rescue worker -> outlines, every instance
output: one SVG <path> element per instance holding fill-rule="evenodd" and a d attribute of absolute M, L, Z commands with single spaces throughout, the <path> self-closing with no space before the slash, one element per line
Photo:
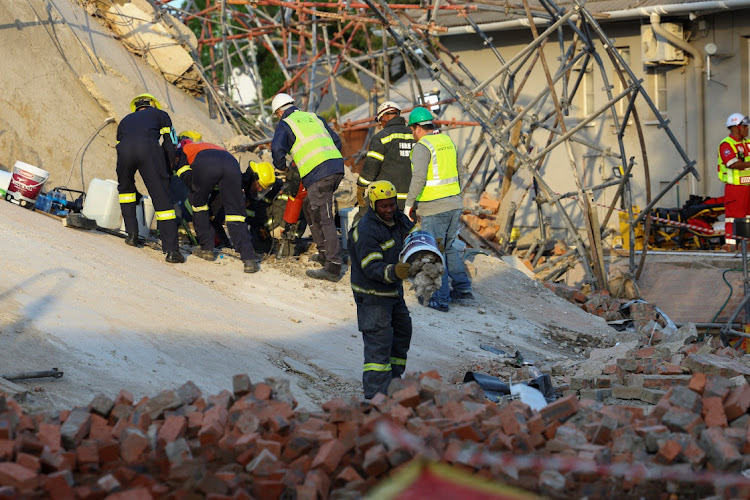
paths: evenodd
<path fill-rule="evenodd" d="M 245 205 L 242 190 L 242 173 L 238 162 L 234 156 L 222 147 L 206 142 L 197 142 L 182 133 L 176 167 L 176 175 L 183 181 L 190 191 L 188 199 L 193 211 L 193 224 L 201 247 L 193 252 L 196 256 L 209 260 L 214 260 L 214 232 L 210 226 L 208 201 L 214 187 L 218 185 L 221 198 L 225 213 L 225 219 L 232 241 L 244 264 L 244 273 L 254 273 L 260 270 L 260 265 L 256 260 L 251 238 L 245 223 Z"/>
<path fill-rule="evenodd" d="M 358 327 L 362 334 L 364 346 L 363 386 L 365 399 L 372 399 L 378 392 L 385 393 L 391 380 L 404 374 L 412 333 L 412 323 L 403 295 L 403 280 L 409 276 L 409 264 L 398 261 L 406 236 L 415 229 L 414 224 L 397 207 L 397 189 L 389 181 L 381 180 L 370 183 L 368 197 L 371 204 L 364 216 L 353 224 L 348 236 L 348 250 L 351 264 L 351 285 L 357 309 Z"/>
<path fill-rule="evenodd" d="M 377 120 L 383 129 L 372 137 L 362 170 L 357 181 L 357 200 L 360 208 L 358 217 L 362 217 L 369 207 L 365 199 L 365 192 L 370 183 L 377 180 L 388 180 L 393 183 L 398 192 L 397 199 L 399 209 L 403 211 L 412 175 L 411 170 L 410 155 L 414 142 L 412 134 L 404 118 L 400 116 L 401 110 L 397 104 L 391 101 L 386 101 L 379 106 L 377 112 Z"/>
<path fill-rule="evenodd" d="M 322 269 L 307 270 L 306 275 L 316 279 L 323 279 L 336 282 L 341 279 L 342 258 L 339 254 L 340 248 L 339 238 L 334 220 L 333 194 L 344 177 L 344 165 L 341 149 L 342 145 L 339 137 L 322 118 L 313 113 L 303 112 L 294 106 L 294 99 L 287 94 L 281 93 L 272 98 L 272 111 L 280 120 L 272 140 L 272 151 L 274 168 L 283 172 L 287 171 L 286 155 L 290 153 L 308 194 L 303 202 L 303 212 L 319 252 L 315 260 L 324 264 Z"/>
<path fill-rule="evenodd" d="M 733 113 L 727 118 L 726 125 L 730 133 L 720 144 L 718 150 L 718 175 L 720 180 L 725 183 L 724 195 L 725 217 L 725 245 L 723 249 L 727 251 L 735 251 L 737 243 L 733 231 L 733 222 L 735 218 L 743 218 L 750 215 L 750 161 L 750 157 L 750 144 L 747 139 L 750 122 L 750 118 L 739 113 Z"/>
<path fill-rule="evenodd" d="M 251 161 L 247 170 L 243 175 L 243 184 L 246 200 L 246 211 L 247 221 L 256 251 L 267 253 L 273 252 L 282 238 L 287 227 L 283 217 L 290 195 L 289 186 L 294 185 L 294 178 L 288 182 L 276 177 L 273 166 L 267 162 L 256 163 Z M 299 178 L 295 185 L 299 188 Z"/>
<path fill-rule="evenodd" d="M 411 112 L 408 123 L 417 142 L 413 147 L 411 155 L 412 177 L 405 207 L 405 214 L 413 219 L 412 208 L 416 206 L 419 214 L 421 229 L 430 233 L 438 242 L 443 241 L 446 260 L 446 271 L 443 275 L 441 286 L 428 301 L 427 306 L 448 313 L 450 301 L 473 300 L 473 296 L 470 278 L 465 271 L 464 264 L 452 244 L 457 236 L 462 209 L 461 184 L 456 147 L 450 138 L 435 128 L 432 115 L 426 108 L 418 107 Z"/>
<path fill-rule="evenodd" d="M 185 263 L 185 257 L 179 252 L 178 229 L 175 211 L 170 198 L 169 186 L 171 174 L 170 167 L 175 158 L 175 149 L 176 139 L 170 118 L 153 95 L 145 93 L 137 96 L 132 100 L 130 107 L 132 112 L 123 118 L 118 127 L 116 136 L 117 166 L 119 201 L 127 235 L 125 243 L 136 248 L 139 244 L 138 225 L 136 214 L 137 194 L 135 184 L 135 172 L 139 171 L 153 202 L 157 224 L 167 262 L 174 263 Z"/>

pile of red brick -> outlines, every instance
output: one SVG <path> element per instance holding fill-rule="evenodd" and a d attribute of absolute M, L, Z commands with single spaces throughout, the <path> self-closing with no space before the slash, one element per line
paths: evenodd
<path fill-rule="evenodd" d="M 696 374 L 686 384 L 671 388 L 648 416 L 642 408 L 606 405 L 569 395 L 534 413 L 519 400 L 503 405 L 489 403 L 476 383 L 456 387 L 442 382 L 434 371 L 393 382 L 389 397 L 380 394 L 368 404 L 334 398 L 318 412 L 299 410 L 286 385 L 273 380 L 252 384 L 246 375 L 235 376 L 232 391 L 204 397 L 192 383 L 136 402 L 125 390 L 114 400 L 98 395 L 89 406 L 53 414 L 27 415 L 14 400 L 0 397 L 0 498 L 21 496 L 60 499 L 186 498 L 197 494 L 211 498 L 357 498 L 418 455 L 450 463 L 471 472 L 555 497 L 616 495 L 649 496 L 664 489 L 663 476 L 640 480 L 621 470 L 604 476 L 580 465 L 633 464 L 651 463 L 665 465 L 675 492 L 723 493 L 711 478 L 697 486 L 689 468 L 736 472 L 750 466 L 749 386 L 734 387 L 727 379 Z M 572 469 L 560 461 L 560 467 L 507 464 L 523 457 L 554 457 L 574 462 Z M 379 431 L 386 423 L 410 439 L 390 439 Z M 734 497 L 750 495 L 750 490 L 732 490 Z"/>

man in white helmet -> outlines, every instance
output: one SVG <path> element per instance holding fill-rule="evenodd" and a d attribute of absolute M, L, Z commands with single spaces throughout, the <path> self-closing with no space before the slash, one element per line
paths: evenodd
<path fill-rule="evenodd" d="M 723 249 L 727 251 L 735 251 L 737 242 L 733 232 L 733 219 L 747 217 L 750 213 L 750 160 L 750 144 L 747 139 L 750 122 L 750 118 L 739 113 L 733 113 L 727 118 L 726 125 L 730 133 L 720 144 L 718 150 L 718 175 L 720 180 L 725 183 L 724 201 L 725 209 L 725 245 Z"/>
<path fill-rule="evenodd" d="M 342 259 L 339 254 L 340 248 L 339 238 L 334 220 L 333 195 L 344 176 L 344 164 L 341 152 L 342 143 L 339 137 L 319 115 L 302 111 L 294 106 L 294 100 L 289 94 L 279 93 L 272 101 L 272 111 L 280 120 L 272 140 L 272 153 L 274 167 L 281 171 L 287 171 L 286 154 L 290 154 L 299 173 L 303 184 L 308 193 L 303 203 L 303 211 L 319 253 L 315 260 L 323 265 L 322 269 L 308 270 L 306 274 L 313 278 L 338 282 L 341 278 Z"/>
<path fill-rule="evenodd" d="M 403 211 L 412 175 L 410 159 L 411 150 L 414 144 L 414 138 L 401 113 L 399 105 L 392 101 L 385 101 L 378 107 L 376 119 L 383 129 L 372 137 L 362 170 L 357 181 L 357 200 L 360 208 L 358 216 L 362 217 L 367 210 L 368 204 L 365 199 L 365 191 L 373 181 L 388 180 L 396 187 L 398 208 Z"/>

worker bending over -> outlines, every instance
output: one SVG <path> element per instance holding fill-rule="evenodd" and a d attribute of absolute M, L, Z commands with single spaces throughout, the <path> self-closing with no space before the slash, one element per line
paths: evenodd
<path fill-rule="evenodd" d="M 388 181 L 373 181 L 369 187 L 370 208 L 361 219 L 354 224 L 348 235 L 348 248 L 351 264 L 351 285 L 357 309 L 358 328 L 362 332 L 364 347 L 363 388 L 365 399 L 372 399 L 378 392 L 385 393 L 391 380 L 404 374 L 412 333 L 412 322 L 405 302 L 402 281 L 409 276 L 409 264 L 398 261 L 406 237 L 414 228 L 414 224 L 398 209 L 396 187 Z"/>
<path fill-rule="evenodd" d="M 225 219 L 234 247 L 240 254 L 246 273 L 254 273 L 260 270 L 260 265 L 256 260 L 251 238 L 245 222 L 245 205 L 242 190 L 242 173 L 238 162 L 233 155 L 222 147 L 209 143 L 195 141 L 200 135 L 193 131 L 187 131 L 180 134 L 179 150 L 176 165 L 176 175 L 183 181 L 190 191 L 188 199 L 193 211 L 193 222 L 200 246 L 193 254 L 207 260 L 214 260 L 214 233 L 210 225 L 208 199 L 217 184 L 225 213 Z"/>
<path fill-rule="evenodd" d="M 317 114 L 300 111 L 294 104 L 294 99 L 287 94 L 281 93 L 272 98 L 272 111 L 280 119 L 272 141 L 272 154 L 275 168 L 281 171 L 287 171 L 286 155 L 290 154 L 301 176 L 302 182 L 308 193 L 303 204 L 303 211 L 324 265 L 322 269 L 307 270 L 306 275 L 316 279 L 323 279 L 336 282 L 341 279 L 342 260 L 339 254 L 340 244 L 333 213 L 333 195 L 344 176 L 344 162 L 340 151 L 342 146 L 339 136 Z"/>
<path fill-rule="evenodd" d="M 175 158 L 175 137 L 170 118 L 153 95 L 144 93 L 137 96 L 131 102 L 131 113 L 124 117 L 118 126 L 116 138 L 118 191 L 119 201 L 127 235 L 124 243 L 137 247 L 139 243 L 138 224 L 136 213 L 137 194 L 135 184 L 135 172 L 139 172 L 152 199 L 163 250 L 166 254 L 166 261 L 172 263 L 184 263 L 186 258 L 179 251 L 178 233 L 176 215 L 169 195 L 170 167 Z"/>

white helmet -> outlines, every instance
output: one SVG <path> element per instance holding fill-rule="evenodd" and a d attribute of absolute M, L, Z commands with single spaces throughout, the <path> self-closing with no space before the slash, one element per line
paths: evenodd
<path fill-rule="evenodd" d="M 742 125 L 746 125 L 750 124 L 750 118 L 740 113 L 733 113 L 727 118 L 726 125 L 727 128 L 734 126 Z"/>
<path fill-rule="evenodd" d="M 289 104 L 293 104 L 294 100 L 289 94 L 283 93 L 278 93 L 273 99 L 271 104 L 273 113 L 276 113 L 277 110 Z"/>
<path fill-rule="evenodd" d="M 382 116 L 388 112 L 394 111 L 400 114 L 401 110 L 399 106 L 395 102 L 389 101 L 384 101 L 378 108 L 376 117 L 379 122 Z"/>

